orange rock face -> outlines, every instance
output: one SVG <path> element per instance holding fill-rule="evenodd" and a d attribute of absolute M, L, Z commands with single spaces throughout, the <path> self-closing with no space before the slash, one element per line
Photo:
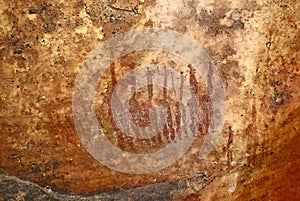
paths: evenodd
<path fill-rule="evenodd" d="M 88 195 L 88 199 L 123 200 L 127 198 L 135 200 L 300 200 L 300 162 L 299 158 L 300 132 L 300 50 L 299 35 L 300 17 L 297 11 L 300 3 L 292 0 L 284 2 L 263 0 L 245 1 L 193 1 L 178 0 L 170 2 L 161 0 L 151 1 L 144 0 L 130 1 L 73 1 L 64 2 L 7 1 L 0 3 L 0 53 L 1 57 L 0 66 L 0 128 L 0 186 L 0 200 L 15 199 L 35 199 L 52 198 L 60 200 L 77 199 Z M 178 98 L 187 99 L 189 91 L 180 96 L 173 90 L 166 87 L 171 78 L 161 79 L 161 86 L 156 86 L 150 72 L 138 75 L 147 77 L 145 86 L 135 90 L 128 102 L 128 111 L 134 124 L 143 129 L 152 124 L 152 106 L 156 105 L 167 114 L 161 130 L 148 139 L 139 139 L 123 131 L 115 119 L 111 104 L 117 84 L 129 73 L 148 65 L 161 66 L 170 69 L 184 79 L 195 95 L 200 122 L 191 145 L 178 160 L 162 169 L 144 174 L 133 174 L 111 169 L 98 160 L 79 133 L 74 122 L 76 108 L 72 107 L 76 78 L 83 68 L 92 51 L 117 35 L 143 28 L 157 28 L 170 30 L 183 35 L 198 44 L 209 57 L 222 81 L 225 92 L 226 113 L 220 136 L 212 151 L 205 158 L 199 158 L 202 146 L 207 138 L 214 112 L 212 102 L 211 86 L 192 64 L 180 56 L 184 51 L 193 56 L 196 50 L 193 45 L 173 54 L 167 51 L 153 50 L 144 50 L 129 53 L 112 62 L 103 73 L 95 88 L 95 98 L 93 102 L 96 120 L 102 133 L 113 146 L 132 154 L 149 154 L 157 152 L 180 138 L 179 130 L 185 119 Z M 134 39 L 137 44 L 150 43 L 148 38 L 139 37 Z M 181 87 L 179 78 L 176 82 Z M 123 91 L 119 91 L 120 98 Z"/>

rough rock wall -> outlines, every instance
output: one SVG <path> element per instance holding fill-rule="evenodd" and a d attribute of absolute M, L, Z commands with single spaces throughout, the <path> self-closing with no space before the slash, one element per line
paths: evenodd
<path fill-rule="evenodd" d="M 0 168 L 1 172 L 1 198 L 5 200 L 10 198 L 19 199 L 30 197 L 46 197 L 56 199 L 80 199 L 80 196 L 90 195 L 89 199 L 123 199 L 130 197 L 134 200 L 150 199 L 173 200 L 245 200 L 296 200 L 299 196 L 299 121 L 300 106 L 299 45 L 299 2 L 291 0 L 287 1 L 188 1 L 184 0 L 168 1 L 115 1 L 16 1 L 1 2 L 1 76 L 0 122 L 1 128 Z M 214 151 L 203 160 L 198 159 L 198 153 L 208 127 L 204 125 L 188 152 L 177 162 L 163 170 L 149 174 L 139 175 L 121 173 L 110 169 L 102 165 L 87 152 L 77 135 L 72 114 L 72 93 L 76 76 L 90 52 L 107 40 L 120 33 L 144 27 L 169 29 L 183 34 L 199 43 L 211 58 L 222 78 L 226 93 L 226 117 L 222 134 Z M 103 112 L 109 107 L 105 99 L 111 90 L 108 86 L 113 86 L 125 72 L 149 62 L 155 64 L 164 64 L 180 71 L 186 72 L 188 77 L 192 77 L 187 63 L 167 53 L 145 52 L 128 54 L 112 65 L 97 90 L 99 94 L 96 104 L 98 120 L 116 146 L 132 152 L 156 150 L 173 138 L 162 133 L 160 139 L 153 139 L 149 142 L 130 139 L 118 134 L 110 124 L 108 113 Z M 132 113 L 138 117 L 136 123 L 144 124 L 147 120 L 147 115 L 138 116 L 145 105 L 139 105 L 142 95 L 137 94 L 136 100 L 131 103 Z M 207 93 L 199 76 L 195 87 L 201 89 L 199 94 Z M 203 109 L 203 115 L 209 113 L 209 106 Z M 201 104 L 205 103 L 200 95 L 198 99 Z M 209 120 L 208 114 L 203 121 Z M 172 95 L 168 95 L 172 101 Z M 81 194 L 75 196 L 69 194 Z"/>

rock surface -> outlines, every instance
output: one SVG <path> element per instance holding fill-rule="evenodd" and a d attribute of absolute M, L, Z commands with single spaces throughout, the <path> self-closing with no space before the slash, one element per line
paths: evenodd
<path fill-rule="evenodd" d="M 299 1 L 293 0 L 282 1 L 270 0 L 233 1 L 159 0 L 154 1 L 140 0 L 82 1 L 74 0 L 66 2 L 56 1 L 1 1 L 0 50 L 1 59 L 0 110 L 1 141 L 0 154 L 0 200 L 78 200 L 82 199 L 93 200 L 293 200 L 300 199 L 300 162 L 299 158 L 300 132 L 300 32 Z M 114 36 L 137 28 L 161 28 L 168 29 L 181 33 L 196 41 L 208 54 L 219 71 L 225 87 L 226 97 L 226 118 L 221 136 L 213 151 L 204 159 L 200 161 L 198 154 L 207 131 L 211 113 L 207 98 L 207 91 L 198 74 L 192 82 L 193 74 L 188 63 L 168 53 L 149 51 L 136 52 L 122 57 L 111 66 L 98 86 L 95 106 L 98 120 L 104 132 L 115 145 L 127 151 L 137 153 L 157 150 L 174 139 L 170 130 L 164 131 L 156 138 L 147 141 L 131 139 L 118 132 L 110 120 L 109 105 L 108 101 L 114 85 L 127 72 L 147 63 L 162 64 L 185 73 L 198 93 L 197 97 L 204 115 L 203 124 L 189 150 L 183 157 L 167 168 L 153 173 L 139 175 L 122 173 L 105 167 L 90 155 L 77 135 L 72 115 L 72 94 L 76 76 L 91 51 Z M 136 124 L 145 125 L 149 120 L 149 111 L 145 96 L 145 91 L 141 90 L 131 101 L 131 113 Z M 169 102 L 171 112 L 176 111 L 176 103 L 171 93 L 166 92 Z M 164 99 L 159 91 L 156 103 L 161 103 Z M 171 118 L 171 123 L 177 121 Z"/>

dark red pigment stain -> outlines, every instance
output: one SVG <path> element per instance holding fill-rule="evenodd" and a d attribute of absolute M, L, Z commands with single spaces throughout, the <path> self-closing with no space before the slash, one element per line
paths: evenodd
<path fill-rule="evenodd" d="M 154 104 L 162 106 L 166 109 L 166 123 L 161 132 L 158 133 L 150 139 L 136 139 L 122 132 L 118 127 L 114 121 L 111 109 L 111 99 L 112 93 L 119 79 L 116 73 L 117 69 L 115 64 L 112 64 L 110 68 L 106 73 L 108 73 L 110 78 L 107 82 L 109 86 L 107 91 L 103 94 L 103 98 L 106 102 L 102 104 L 107 104 L 109 121 L 98 118 L 100 124 L 104 129 L 107 128 L 108 133 L 108 138 L 118 147 L 126 151 L 136 153 L 147 153 L 156 151 L 174 140 L 179 130 L 180 126 L 187 118 L 179 111 L 181 111 L 179 102 L 172 93 L 172 90 L 168 90 L 166 86 L 173 80 L 173 75 L 169 71 L 165 70 L 163 84 L 164 87 L 158 87 L 162 93 L 162 97 L 153 97 L 153 91 L 155 86 L 153 86 L 153 73 L 149 69 L 146 74 L 147 78 L 147 84 L 145 89 L 135 91 L 135 92 L 130 99 L 129 104 L 129 111 L 132 116 L 132 120 L 138 127 L 146 127 L 150 125 L 150 109 Z M 191 87 L 191 91 L 195 94 L 200 110 L 200 124 L 198 130 L 198 134 L 203 135 L 207 132 L 210 120 L 210 101 L 209 96 L 200 86 L 196 77 L 195 69 L 190 65 L 188 65 L 189 79 L 189 83 Z M 125 56 L 120 59 L 122 70 L 129 72 L 139 66 L 139 64 L 134 62 L 135 56 L 130 56 L 127 58 Z M 184 96 L 183 87 L 183 82 L 184 76 L 182 75 L 179 92 L 180 100 Z M 196 108 L 188 108 L 192 111 Z M 110 124 L 109 128 L 106 124 Z"/>
<path fill-rule="evenodd" d="M 229 132 L 227 144 L 227 158 L 229 165 L 232 161 L 232 149 L 231 151 L 230 146 L 233 142 L 233 132 L 231 126 L 229 126 Z"/>

